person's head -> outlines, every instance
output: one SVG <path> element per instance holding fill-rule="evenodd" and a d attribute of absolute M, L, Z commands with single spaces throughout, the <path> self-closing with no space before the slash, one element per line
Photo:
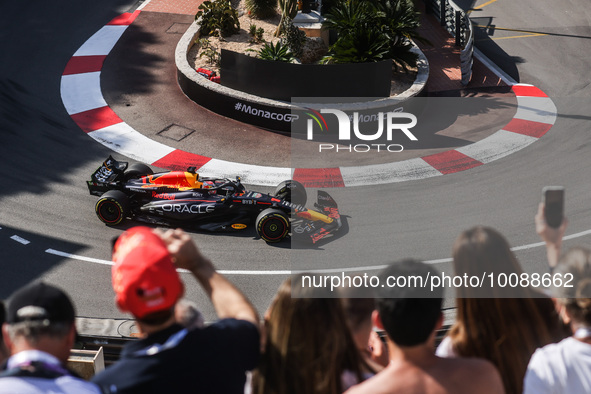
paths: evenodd
<path fill-rule="evenodd" d="M 172 324 L 174 320 L 174 306 L 184 292 L 184 288 L 168 250 L 162 239 L 150 229 L 146 227 L 135 227 L 123 233 L 117 240 L 114 246 L 113 253 L 112 283 L 116 296 L 116 303 L 122 311 L 131 313 L 137 320 L 141 329 Z"/>
<path fill-rule="evenodd" d="M 561 258 L 554 272 L 556 275 L 560 274 L 563 282 L 561 286 L 555 286 L 552 291 L 559 303 L 564 306 L 566 314 L 564 316 L 567 323 L 572 323 L 573 326 L 591 326 L 591 251 L 587 249 L 578 247 L 570 250 Z M 568 282 L 568 286 L 564 285 Z"/>
<path fill-rule="evenodd" d="M 454 243 L 452 252 L 455 275 L 471 277 L 475 276 L 479 278 L 486 274 L 497 278 L 499 274 L 504 274 L 508 277 L 513 274 L 521 275 L 523 270 L 516 257 L 510 248 L 509 243 L 504 236 L 494 229 L 482 226 L 476 226 L 461 233 Z M 459 298 L 470 297 L 530 297 L 529 289 L 520 286 L 516 287 L 482 286 L 484 287 L 457 288 L 457 294 Z"/>
<path fill-rule="evenodd" d="M 75 312 L 73 304 L 67 294 L 57 287 L 41 282 L 34 282 L 18 290 L 9 298 L 6 313 L 6 322 L 3 326 L 5 340 L 12 354 L 25 350 L 35 349 L 45 351 L 55 356 L 62 362 L 66 362 L 75 339 L 76 332 L 75 327 Z"/>
<path fill-rule="evenodd" d="M 385 286 L 378 289 L 376 302 L 379 315 L 378 327 L 381 323 L 389 339 L 397 345 L 404 347 L 416 346 L 426 343 L 441 323 L 441 308 L 443 297 L 443 287 L 436 287 L 432 293 L 418 284 L 427 282 L 429 277 L 439 275 L 433 267 L 419 261 L 408 259 L 391 264 L 380 273 L 380 284 L 394 283 L 392 278 L 405 278 L 406 283 L 403 287 L 400 279 L 395 287 Z"/>
<path fill-rule="evenodd" d="M 461 233 L 456 240 L 453 247 L 453 260 L 456 273 L 466 273 L 469 275 L 477 275 L 483 272 L 503 272 L 508 274 L 513 273 L 521 274 L 523 272 L 521 267 L 515 256 L 511 250 L 508 242 L 502 234 L 492 228 L 481 226 L 476 226 Z"/>
<path fill-rule="evenodd" d="M 266 315 L 265 330 L 266 339 L 262 360 L 253 377 L 253 393 L 342 393 L 340 377 L 344 370 L 349 370 L 361 376 L 360 368 L 363 362 L 348 329 L 339 298 L 314 298 L 314 289 L 302 286 L 303 274 L 295 276 L 282 283 Z"/>

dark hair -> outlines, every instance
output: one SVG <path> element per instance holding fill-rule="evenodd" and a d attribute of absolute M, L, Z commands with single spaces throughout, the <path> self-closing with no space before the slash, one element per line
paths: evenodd
<path fill-rule="evenodd" d="M 408 259 L 391 264 L 380 275 L 380 283 L 387 285 L 378 290 L 377 305 L 381 320 L 389 338 L 399 346 L 415 346 L 426 342 L 433 331 L 440 316 L 443 297 L 443 289 L 437 286 L 432 293 L 427 293 L 425 289 L 415 283 L 409 283 L 404 287 L 389 287 L 388 278 L 404 276 L 408 279 L 412 277 L 425 281 L 430 276 L 437 276 L 438 272 L 428 265 L 416 260 Z"/>
<path fill-rule="evenodd" d="M 342 298 L 341 300 L 345 314 L 345 316 L 352 331 L 355 332 L 367 322 L 371 320 L 372 313 L 375 308 L 375 300 L 372 298 Z"/>
<path fill-rule="evenodd" d="M 340 298 L 347 321 L 352 331 L 355 332 L 367 324 L 371 324 L 371 316 L 374 309 L 375 311 L 375 294 L 373 290 L 369 292 L 367 288 L 361 286 L 360 288 L 347 286 L 342 286 L 337 289 L 336 295 Z M 353 276 L 354 281 L 358 276 Z M 363 280 L 361 276 L 359 276 L 359 280 Z"/>
<path fill-rule="evenodd" d="M 171 309 L 167 309 L 151 313 L 140 319 L 136 318 L 137 321 L 146 325 L 153 326 L 158 326 L 163 324 L 167 322 L 170 318 L 174 316 L 174 308 L 169 308 Z"/>
<path fill-rule="evenodd" d="M 565 286 L 564 283 L 560 286 L 556 286 L 553 290 L 554 294 L 558 297 L 558 301 L 565 306 L 574 321 L 587 325 L 591 325 L 591 251 L 584 248 L 578 247 L 570 250 L 561 258 L 555 270 L 555 274 L 561 274 L 564 282 L 569 282 L 569 287 Z"/>

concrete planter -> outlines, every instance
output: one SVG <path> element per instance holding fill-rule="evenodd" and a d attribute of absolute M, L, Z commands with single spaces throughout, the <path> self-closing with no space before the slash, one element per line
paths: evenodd
<path fill-rule="evenodd" d="M 303 109 L 302 105 L 298 106 L 292 104 L 286 100 L 280 100 L 262 97 L 258 95 L 237 90 L 211 81 L 199 75 L 190 65 L 187 58 L 187 54 L 199 36 L 199 27 L 198 23 L 193 23 L 179 41 L 176 48 L 175 55 L 178 83 L 183 92 L 192 100 L 198 104 L 218 114 L 266 129 L 284 133 L 290 133 L 294 114 Z M 411 88 L 396 97 L 389 97 L 366 102 L 323 104 L 323 106 L 348 111 L 382 110 L 387 111 L 392 108 L 400 107 L 405 100 L 421 94 L 425 88 L 429 71 L 428 61 L 416 46 L 415 49 L 419 55 L 419 70 L 417 78 Z M 300 67 L 305 65 L 290 65 L 296 67 Z M 314 107 L 314 103 L 310 103 L 309 107 Z M 220 79 L 224 80 L 223 73 Z"/>

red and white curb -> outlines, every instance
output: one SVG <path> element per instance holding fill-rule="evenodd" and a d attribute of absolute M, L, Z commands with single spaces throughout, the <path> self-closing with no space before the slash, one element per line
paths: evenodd
<path fill-rule="evenodd" d="M 488 137 L 473 144 L 444 152 L 399 162 L 353 167 L 315 168 L 294 168 L 262 166 L 231 162 L 208 157 L 170 147 L 150 139 L 123 122 L 104 100 L 100 84 L 100 76 L 103 62 L 122 35 L 139 14 L 139 10 L 132 13 L 125 13 L 114 19 L 98 31 L 82 45 L 67 64 L 61 79 L 61 94 L 63 103 L 68 113 L 81 129 L 94 139 L 118 153 L 144 163 L 163 168 L 182 170 L 194 165 L 203 175 L 221 177 L 241 176 L 244 183 L 253 185 L 272 186 L 292 177 L 310 187 L 346 187 L 384 184 L 429 178 L 471 169 L 504 157 L 526 147 L 540 138 L 552 127 L 556 120 L 557 110 L 551 99 L 537 87 L 525 84 L 510 84 L 517 99 L 517 110 L 512 120 L 504 127 Z"/>

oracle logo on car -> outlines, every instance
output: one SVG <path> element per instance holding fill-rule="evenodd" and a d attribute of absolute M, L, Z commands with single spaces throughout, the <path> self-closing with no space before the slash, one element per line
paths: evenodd
<path fill-rule="evenodd" d="M 307 121 L 307 140 L 314 140 L 314 129 L 320 129 L 320 132 L 328 131 L 328 125 L 322 114 L 330 114 L 335 116 L 338 123 L 338 144 L 333 144 L 323 143 L 319 144 L 319 152 L 328 151 L 368 152 L 372 150 L 394 152 L 400 152 L 405 148 L 399 144 L 351 144 L 342 146 L 343 142 L 350 141 L 354 138 L 363 141 L 376 141 L 382 139 L 385 131 L 386 141 L 392 141 L 393 137 L 393 132 L 396 130 L 401 131 L 410 141 L 418 141 L 417 137 L 409 130 L 418 124 L 416 116 L 410 113 L 398 111 L 394 111 L 385 113 L 381 112 L 371 115 L 364 115 L 354 111 L 352 117 L 343 111 L 335 109 L 321 109 L 320 113 L 311 109 L 312 113 L 306 112 L 310 117 Z M 360 131 L 360 123 L 366 123 L 373 121 L 377 122 L 377 131 L 368 134 Z M 350 130 L 353 129 L 353 136 Z"/>
<path fill-rule="evenodd" d="M 211 213 L 215 210 L 215 206 L 211 204 L 188 205 L 172 204 L 163 204 L 161 207 L 163 211 L 168 212 L 184 213 L 197 214 Z"/>

